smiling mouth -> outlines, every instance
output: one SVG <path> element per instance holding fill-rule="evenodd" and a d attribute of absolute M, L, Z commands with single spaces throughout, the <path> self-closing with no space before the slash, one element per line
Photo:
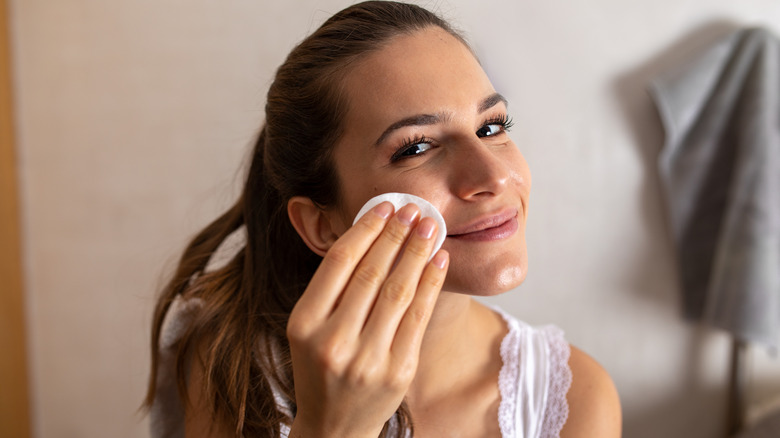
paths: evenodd
<path fill-rule="evenodd" d="M 519 227 L 517 215 L 517 211 L 513 211 L 508 214 L 497 215 L 486 220 L 465 228 L 462 232 L 454 233 L 447 236 L 448 239 L 452 239 L 470 241 L 491 241 L 504 239 L 511 236 L 517 231 Z"/>

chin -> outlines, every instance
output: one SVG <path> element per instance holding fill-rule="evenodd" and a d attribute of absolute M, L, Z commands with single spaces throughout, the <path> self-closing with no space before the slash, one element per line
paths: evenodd
<path fill-rule="evenodd" d="M 492 269 L 488 269 L 478 272 L 473 269 L 458 270 L 451 265 L 443 288 L 448 291 L 458 293 L 475 296 L 495 296 L 506 292 L 520 285 L 525 279 L 527 271 L 527 263 L 523 262 L 521 263 L 511 264 Z"/>

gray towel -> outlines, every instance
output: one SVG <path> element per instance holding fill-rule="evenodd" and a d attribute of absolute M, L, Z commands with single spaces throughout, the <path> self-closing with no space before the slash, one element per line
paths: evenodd
<path fill-rule="evenodd" d="M 780 42 L 768 31 L 756 28 L 739 30 L 653 82 L 651 92 L 662 118 L 666 134 L 665 144 L 659 159 L 659 169 L 664 188 L 672 230 L 676 240 L 686 316 L 732 332 L 739 339 L 762 343 L 776 350 L 780 333 Z"/>

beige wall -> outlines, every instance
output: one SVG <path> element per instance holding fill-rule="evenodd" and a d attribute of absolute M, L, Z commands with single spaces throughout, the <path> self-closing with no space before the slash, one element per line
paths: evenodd
<path fill-rule="evenodd" d="M 237 171 L 262 116 L 264 94 L 271 75 L 294 43 L 347 1 L 250 2 L 126 0 L 10 0 L 15 47 L 16 104 L 25 253 L 34 428 L 37 437 L 145 437 L 146 421 L 136 411 L 143 397 L 148 369 L 148 335 L 154 292 L 188 237 L 233 200 Z M 532 268 L 525 285 L 493 302 L 534 323 L 556 322 L 566 330 L 570 340 L 595 356 L 612 374 L 623 397 L 626 437 L 700 438 L 717 436 L 724 407 L 727 342 L 725 336 L 680 321 L 672 249 L 668 241 L 653 161 L 663 137 L 644 88 L 657 69 L 682 58 L 680 47 L 692 48 L 738 24 L 764 23 L 780 34 L 780 3 L 774 0 L 546 1 L 453 0 L 422 3 L 435 6 L 468 32 L 497 88 L 509 97 L 516 124 L 513 136 L 535 173 L 528 237 Z M 756 352 L 751 397 L 760 401 L 780 391 L 779 365 Z"/>

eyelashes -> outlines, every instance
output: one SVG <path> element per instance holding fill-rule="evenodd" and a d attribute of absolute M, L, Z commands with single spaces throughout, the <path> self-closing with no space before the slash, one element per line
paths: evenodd
<path fill-rule="evenodd" d="M 435 140 L 422 135 L 405 139 L 400 147 L 393 154 L 390 159 L 390 163 L 423 155 L 430 150 L 437 147 Z M 480 128 L 476 131 L 476 135 L 481 138 L 497 136 L 510 130 L 514 125 L 512 118 L 505 114 L 500 115 L 486 120 Z"/>
<path fill-rule="evenodd" d="M 391 162 L 396 162 L 403 159 L 421 155 L 434 147 L 433 140 L 423 136 L 418 136 L 405 140 L 402 145 L 391 157 Z"/>
<path fill-rule="evenodd" d="M 488 120 L 483 124 L 483 128 L 490 125 L 497 125 L 501 127 L 501 129 L 499 132 L 509 131 L 514 126 L 514 122 L 512 118 L 505 114 L 503 114 Z"/>

